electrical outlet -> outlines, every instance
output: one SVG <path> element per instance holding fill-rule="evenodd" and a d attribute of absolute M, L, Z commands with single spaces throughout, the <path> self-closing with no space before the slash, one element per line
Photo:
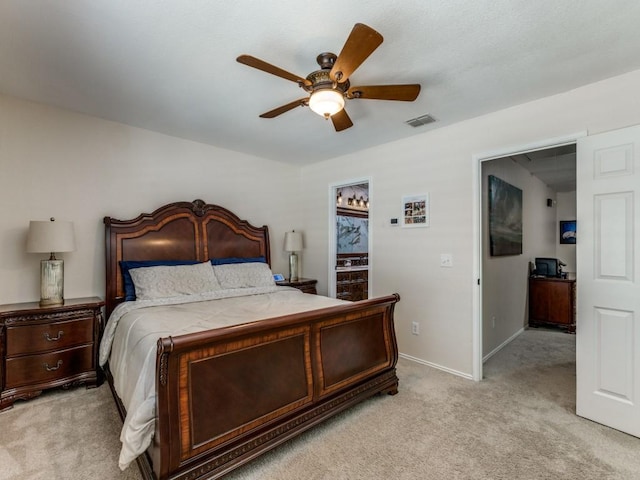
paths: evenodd
<path fill-rule="evenodd" d="M 413 323 L 412 321 L 412 334 L 415 335 L 419 335 L 419 323 L 414 321 Z"/>
<path fill-rule="evenodd" d="M 440 262 L 440 266 L 449 268 L 453 267 L 453 263 L 452 254 L 441 254 Z"/>
<path fill-rule="evenodd" d="M 496 318 L 494 315 L 492 318 L 492 328 L 495 328 L 496 324 Z"/>

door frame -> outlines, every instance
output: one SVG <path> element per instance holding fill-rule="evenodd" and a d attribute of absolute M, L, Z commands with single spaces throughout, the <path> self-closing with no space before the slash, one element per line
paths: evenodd
<path fill-rule="evenodd" d="M 482 166 L 483 162 L 513 155 L 574 143 L 580 138 L 587 136 L 586 130 L 576 133 L 540 140 L 525 144 L 501 147 L 494 150 L 473 154 L 472 161 L 473 236 L 474 240 L 473 257 L 473 276 L 472 325 L 472 378 L 476 381 L 481 381 L 483 376 L 483 351 L 482 340 L 483 336 L 482 299 L 482 276 L 483 270 L 482 239 L 487 235 L 482 226 L 482 216 L 483 208 L 486 202 L 482 195 Z"/>
<path fill-rule="evenodd" d="M 338 189 L 348 186 L 366 183 L 368 184 L 369 199 L 372 200 L 372 182 L 371 177 L 360 177 L 358 178 L 329 183 L 329 202 L 328 207 L 329 211 L 328 246 L 328 278 L 327 284 L 329 297 L 336 298 L 337 294 L 336 277 L 336 257 L 337 253 L 336 238 L 336 201 Z M 369 229 L 368 232 L 368 287 L 369 297 L 373 297 L 372 252 L 372 227 L 371 229 L 373 215 L 371 205 L 368 210 Z M 375 204 L 375 198 L 372 203 Z"/>

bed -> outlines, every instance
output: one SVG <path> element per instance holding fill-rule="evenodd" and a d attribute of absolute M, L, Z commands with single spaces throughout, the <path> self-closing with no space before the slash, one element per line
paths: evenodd
<path fill-rule="evenodd" d="M 311 301 L 315 308 L 206 330 L 154 338 L 152 376 L 154 398 L 152 443 L 136 459 L 144 479 L 208 479 L 218 478 L 341 411 L 378 393 L 396 394 L 398 390 L 396 367 L 398 354 L 393 321 L 394 306 L 400 300 L 397 294 L 355 302 L 340 301 L 275 287 L 277 292 L 265 287 L 274 305 L 287 296 L 299 303 Z M 105 217 L 106 247 L 106 316 L 110 319 L 135 302 L 125 301 L 128 289 L 121 267 L 130 262 L 182 262 L 203 265 L 213 259 L 260 261 L 270 266 L 270 248 L 268 226 L 256 227 L 222 207 L 196 200 L 169 204 L 130 220 Z M 118 393 L 118 380 L 109 358 L 104 370 L 123 421 L 127 422 L 127 406 Z M 255 304 L 260 296 L 256 294 L 249 297 L 233 298 L 228 301 L 243 305 Z M 226 301 L 205 298 L 196 308 L 210 302 Z M 152 306 L 141 309 L 146 315 L 158 307 Z"/>

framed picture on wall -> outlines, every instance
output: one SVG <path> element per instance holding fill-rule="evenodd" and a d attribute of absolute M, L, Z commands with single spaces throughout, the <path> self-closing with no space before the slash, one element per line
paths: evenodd
<path fill-rule="evenodd" d="M 559 230 L 560 244 L 576 244 L 576 231 L 577 223 L 575 219 L 570 221 L 559 221 L 560 226 Z"/>
<path fill-rule="evenodd" d="M 402 217 L 402 226 L 414 228 L 417 227 L 428 227 L 430 224 L 430 217 L 429 194 L 420 194 L 418 195 L 403 196 L 402 201 L 403 216 Z"/>
<path fill-rule="evenodd" d="M 522 190 L 492 175 L 488 175 L 489 210 L 490 256 L 517 255 L 522 254 L 522 205 Z"/>

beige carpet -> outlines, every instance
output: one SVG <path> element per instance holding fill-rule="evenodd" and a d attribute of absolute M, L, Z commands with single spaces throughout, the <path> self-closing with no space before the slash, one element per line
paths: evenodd
<path fill-rule="evenodd" d="M 563 333 L 529 329 L 485 364 L 485 382 L 475 383 L 405 360 L 399 361 L 400 393 L 394 397 L 380 396 L 361 404 L 230 474 L 228 480 L 415 479 L 598 479 L 640 479 L 640 440 L 575 416 L 575 337 Z M 140 479 L 135 467 L 121 473 L 117 468 L 119 419 L 107 385 L 93 390 L 78 389 L 66 392 L 52 392 L 30 402 L 19 402 L 14 409 L 0 415 L 0 479 Z"/>

